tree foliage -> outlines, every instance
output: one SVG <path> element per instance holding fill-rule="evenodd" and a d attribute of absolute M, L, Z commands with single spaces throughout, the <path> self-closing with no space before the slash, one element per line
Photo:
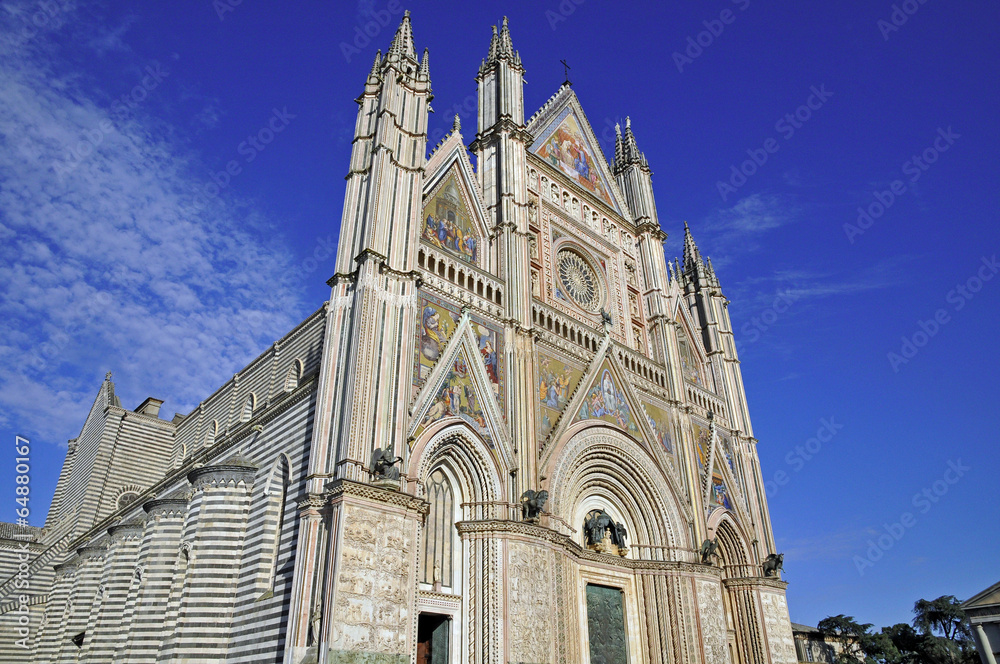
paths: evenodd
<path fill-rule="evenodd" d="M 914 605 L 913 626 L 901 623 L 876 631 L 872 630 L 873 625 L 856 621 L 852 616 L 840 615 L 827 617 L 818 624 L 818 628 L 828 639 L 839 643 L 841 652 L 837 659 L 837 664 L 942 664 L 977 664 L 979 660 L 975 650 L 970 624 L 959 600 L 950 595 L 931 600 L 918 600 Z"/>

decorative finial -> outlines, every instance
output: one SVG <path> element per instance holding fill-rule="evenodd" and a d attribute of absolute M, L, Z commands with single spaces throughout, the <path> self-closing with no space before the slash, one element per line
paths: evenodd
<path fill-rule="evenodd" d="M 630 129 L 630 116 L 627 116 L 626 119 L 626 128 L 627 130 Z"/>
<path fill-rule="evenodd" d="M 621 137 L 621 128 L 620 123 L 616 123 L 615 126 L 616 135 Z"/>
<path fill-rule="evenodd" d="M 112 373 L 111 371 L 107 371 L 105 377 L 105 381 L 109 381 L 109 383 L 112 379 Z"/>
<path fill-rule="evenodd" d="M 456 133 L 460 132 L 461 126 L 460 116 L 456 113 L 454 117 L 453 126 L 452 131 Z"/>
<path fill-rule="evenodd" d="M 564 68 L 564 85 L 572 85 L 569 76 L 569 71 L 571 68 L 567 63 L 565 59 L 559 61 L 563 64 Z"/>

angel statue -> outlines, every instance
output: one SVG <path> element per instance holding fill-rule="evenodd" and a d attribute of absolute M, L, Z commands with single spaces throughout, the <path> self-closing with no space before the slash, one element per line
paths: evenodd
<path fill-rule="evenodd" d="M 400 477 L 400 473 L 395 464 L 402 462 L 402 457 L 397 456 L 393 458 L 394 450 L 391 445 L 384 449 L 380 448 L 376 448 L 371 457 L 370 472 L 376 480 L 386 480 L 399 481 Z"/>

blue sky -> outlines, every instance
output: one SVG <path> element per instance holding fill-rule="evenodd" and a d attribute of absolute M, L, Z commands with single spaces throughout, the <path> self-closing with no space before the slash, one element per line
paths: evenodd
<path fill-rule="evenodd" d="M 613 146 L 613 124 L 628 116 L 651 166 L 668 255 L 679 255 L 684 219 L 718 271 L 734 320 L 779 551 L 784 551 L 792 620 L 814 624 L 827 615 L 845 613 L 879 625 L 909 620 L 913 601 L 945 594 L 967 597 L 996 581 L 1000 502 L 992 492 L 999 460 L 996 332 L 1000 318 L 998 203 L 1000 5 L 988 2 L 789 2 L 609 3 L 545 0 L 499 8 L 477 3 L 410 2 L 417 48 L 429 47 L 435 100 L 430 134 L 447 131 L 458 111 L 470 141 L 475 129 L 475 74 L 492 26 L 505 11 L 526 69 L 525 111 L 535 111 L 563 82 L 562 58 L 604 151 Z M 76 436 L 105 371 L 112 370 L 124 407 L 133 408 L 149 395 L 167 400 L 162 415 L 186 412 L 326 299 L 334 261 L 325 248 L 336 242 L 358 95 L 377 48 L 386 48 L 402 12 L 396 2 L 329 3 L 141 2 L 10 2 L 0 12 L 0 426 L 4 440 L 25 435 L 33 441 L 32 523 L 41 524 L 69 439 Z M 247 140 L 267 126 L 276 130 L 267 145 Z M 13 520 L 14 495 L 8 490 L 0 518 Z M 233 160 L 237 174 L 221 174 Z"/>

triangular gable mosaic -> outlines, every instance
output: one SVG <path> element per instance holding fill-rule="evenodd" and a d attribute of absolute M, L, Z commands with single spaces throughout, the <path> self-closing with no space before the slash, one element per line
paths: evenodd
<path fill-rule="evenodd" d="M 598 197 L 621 214 L 621 211 L 601 173 L 598 160 L 603 158 L 602 152 L 594 149 L 581 127 L 582 123 L 569 104 L 536 138 L 534 152 L 585 189 Z"/>
<path fill-rule="evenodd" d="M 712 480 L 707 509 L 709 510 L 721 507 L 728 510 L 733 510 L 734 508 L 732 499 L 725 481 L 724 476 L 717 465 L 712 475 Z"/>
<path fill-rule="evenodd" d="M 648 401 L 642 401 L 642 405 L 645 412 L 648 424 L 654 435 L 657 443 L 659 443 L 667 453 L 674 454 L 675 447 L 674 442 L 674 424 L 673 419 L 668 411 Z"/>
<path fill-rule="evenodd" d="M 590 419 L 599 419 L 616 425 L 637 439 L 642 440 L 642 436 L 631 407 L 613 372 L 609 361 L 605 359 L 590 388 L 584 396 L 583 400 L 574 420 L 578 421 Z"/>
<path fill-rule="evenodd" d="M 430 401 L 430 405 L 425 412 L 413 434 L 414 439 L 418 438 L 427 427 L 446 417 L 457 417 L 468 423 L 487 443 L 490 447 L 494 447 L 493 436 L 487 424 L 487 420 L 480 401 L 481 396 L 476 386 L 466 347 L 462 347 L 457 354 L 440 387 Z"/>
<path fill-rule="evenodd" d="M 541 440 L 553 430 L 584 374 L 584 370 L 565 363 L 555 357 L 539 352 L 537 357 L 538 367 L 537 397 L 539 405 L 538 435 Z"/>
<path fill-rule="evenodd" d="M 704 369 L 703 365 L 691 341 L 682 325 L 678 329 L 678 342 L 682 373 L 685 379 L 700 386 L 705 387 Z"/>
<path fill-rule="evenodd" d="M 459 180 L 457 167 L 452 167 L 442 182 L 424 204 L 422 216 L 421 238 L 433 246 L 465 262 L 478 265 L 481 247 L 481 234 L 475 222 L 464 197 L 464 186 Z"/>
<path fill-rule="evenodd" d="M 419 298 L 419 313 L 417 321 L 413 385 L 418 388 L 422 387 L 461 322 L 461 317 L 458 307 L 441 299 L 422 293 Z M 471 328 L 493 392 L 501 408 L 503 407 L 503 362 L 498 350 L 502 345 L 502 332 L 495 326 L 476 316 L 470 316 Z"/>

